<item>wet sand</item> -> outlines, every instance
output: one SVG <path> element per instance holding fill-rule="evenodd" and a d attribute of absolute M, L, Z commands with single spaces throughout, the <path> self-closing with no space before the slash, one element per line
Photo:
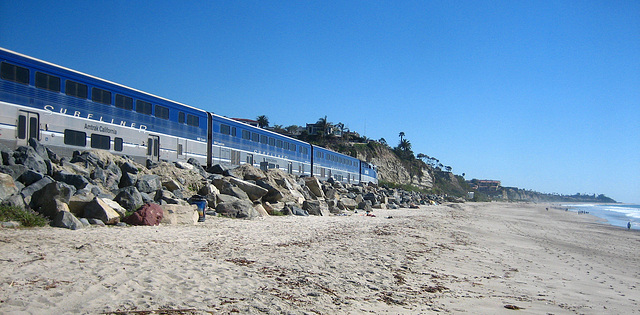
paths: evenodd
<path fill-rule="evenodd" d="M 54 228 L 0 229 L 0 313 L 58 314 L 173 310 L 177 313 L 198 314 L 214 313 L 297 314 L 309 313 L 340 314 L 384 313 L 395 314 L 465 313 L 472 314 L 514 314 L 513 308 L 520 308 L 517 314 L 640 314 L 640 233 L 606 225 L 594 217 L 553 209 L 547 205 L 497 203 L 466 203 L 423 207 L 418 210 L 375 210 L 376 218 L 361 215 L 318 217 L 271 217 L 250 221 L 212 217 L 195 226 L 179 226 L 90 228 L 76 231 Z"/>

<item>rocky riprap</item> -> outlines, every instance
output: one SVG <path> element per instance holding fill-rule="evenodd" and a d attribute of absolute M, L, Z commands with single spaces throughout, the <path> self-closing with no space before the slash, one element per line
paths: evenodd
<path fill-rule="evenodd" d="M 71 158 L 61 157 L 31 138 L 28 146 L 21 146 L 14 151 L 0 144 L 0 204 L 35 210 L 48 218 L 52 226 L 76 229 L 92 225 L 124 225 L 125 217 L 147 204 L 157 204 L 166 212 L 184 216 L 167 219 L 166 223 L 196 223 L 190 219 L 198 216 L 194 205 L 189 204 L 188 199 L 198 194 L 207 201 L 209 215 L 213 212 L 229 217 L 250 219 L 271 214 L 290 215 L 342 215 L 361 210 L 409 208 L 431 203 L 445 201 L 444 197 L 381 187 L 371 184 L 346 184 L 330 180 L 322 183 L 314 177 L 296 177 L 277 169 L 263 171 L 246 164 L 231 170 L 219 164 L 206 169 L 194 158 L 184 162 L 154 162 L 147 160 L 146 165 L 142 165 L 125 156 L 118 156 L 99 150 L 82 152 L 76 151 Z"/>

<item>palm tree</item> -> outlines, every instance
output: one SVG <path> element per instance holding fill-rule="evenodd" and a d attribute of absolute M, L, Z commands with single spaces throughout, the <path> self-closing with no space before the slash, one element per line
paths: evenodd
<path fill-rule="evenodd" d="M 325 114 L 324 118 L 320 118 L 317 122 L 316 124 L 321 128 L 321 137 L 323 138 L 328 134 L 327 132 L 331 124 L 327 121 L 327 117 Z"/>
<path fill-rule="evenodd" d="M 405 134 L 404 132 L 401 132 L 400 131 L 399 136 L 401 140 L 400 141 L 402 142 L 404 138 Z"/>
<path fill-rule="evenodd" d="M 256 118 L 256 119 L 260 128 L 264 128 L 269 126 L 269 122 L 268 117 L 264 115 L 261 115 Z"/>

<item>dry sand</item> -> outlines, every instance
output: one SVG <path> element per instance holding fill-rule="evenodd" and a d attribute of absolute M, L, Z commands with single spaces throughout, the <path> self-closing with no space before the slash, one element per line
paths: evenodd
<path fill-rule="evenodd" d="M 359 215 L 320 217 L 271 217 L 250 221 L 212 217 L 198 226 L 179 226 L 90 228 L 76 231 L 54 228 L 0 229 L 0 314 L 24 313 L 40 314 L 95 313 L 123 311 L 132 315 L 151 310 L 181 310 L 187 314 L 214 313 L 334 314 L 386 313 L 390 314 L 453 313 L 486 314 L 640 314 L 640 233 L 602 224 L 596 218 L 530 204 L 468 203 L 424 207 L 418 210 L 376 210 L 376 218 Z M 522 309 L 506 309 L 508 304 Z"/>

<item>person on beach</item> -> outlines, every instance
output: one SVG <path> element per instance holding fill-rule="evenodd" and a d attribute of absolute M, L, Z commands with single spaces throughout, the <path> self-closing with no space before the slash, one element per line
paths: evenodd
<path fill-rule="evenodd" d="M 627 225 L 627 227 L 630 231 L 631 227 L 631 221 L 629 221 Z"/>

